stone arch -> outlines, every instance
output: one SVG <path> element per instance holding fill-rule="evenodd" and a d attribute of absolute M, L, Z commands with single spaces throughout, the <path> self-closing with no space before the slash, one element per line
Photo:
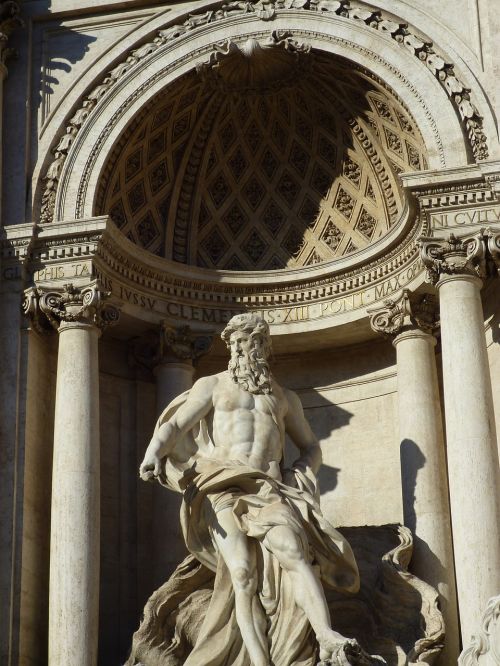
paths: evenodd
<path fill-rule="evenodd" d="M 401 47 L 388 31 L 374 30 L 361 20 L 354 21 L 330 12 L 278 11 L 272 22 L 264 20 L 254 13 L 225 18 L 219 21 L 199 26 L 169 42 L 152 49 L 138 62 L 128 68 L 124 65 L 122 74 L 111 89 L 108 85 L 97 91 L 98 104 L 75 135 L 66 139 L 64 159 L 48 172 L 59 185 L 56 196 L 52 194 L 56 220 L 91 215 L 94 211 L 98 180 L 106 158 L 124 130 L 151 99 L 165 86 L 204 60 L 215 44 L 231 34 L 241 39 L 254 35 L 269 35 L 269 29 L 290 30 L 296 38 L 306 40 L 315 48 L 345 57 L 368 69 L 394 89 L 407 105 L 411 106 L 428 150 L 429 167 L 455 166 L 466 163 L 471 157 L 457 113 L 448 100 L 445 91 L 429 68 L 424 66 L 410 49 Z M 424 88 L 436 92 L 424 98 L 418 91 Z"/>

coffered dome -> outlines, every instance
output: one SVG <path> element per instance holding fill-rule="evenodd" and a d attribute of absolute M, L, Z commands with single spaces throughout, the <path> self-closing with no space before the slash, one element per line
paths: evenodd
<path fill-rule="evenodd" d="M 394 93 L 379 80 L 345 60 L 290 44 L 274 49 L 248 43 L 240 47 L 229 45 L 203 67 L 189 73 L 163 91 L 128 129 L 109 159 L 102 177 L 96 213 L 109 213 L 128 238 L 153 253 L 185 263 L 211 268 L 235 270 L 265 270 L 310 265 L 352 253 L 382 238 L 398 219 L 404 206 L 397 174 L 426 168 L 425 147 L 415 122 Z"/>

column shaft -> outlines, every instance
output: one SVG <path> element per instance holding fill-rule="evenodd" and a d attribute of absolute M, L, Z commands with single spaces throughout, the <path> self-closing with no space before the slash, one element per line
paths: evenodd
<path fill-rule="evenodd" d="M 54 436 L 53 486 L 51 517 L 51 550 L 49 606 L 49 662 L 51 666 L 95 666 L 97 659 L 99 591 L 100 489 L 99 418 L 98 327 L 86 324 L 62 323 L 59 329 L 59 337 Z"/>
<path fill-rule="evenodd" d="M 400 334 L 394 339 L 397 355 L 399 420 L 404 518 L 405 524 L 415 533 L 415 552 L 412 561 L 412 572 L 435 587 L 441 596 L 446 628 L 446 641 L 440 664 L 456 663 L 459 651 L 458 622 L 450 515 L 442 417 L 434 349 L 436 341 L 432 335 L 418 329 L 413 329 Z"/>
<path fill-rule="evenodd" d="M 165 582 L 176 567 L 180 563 L 187 553 L 179 520 L 181 497 L 159 485 L 155 484 L 153 500 L 153 575 L 152 588 L 156 589 Z M 157 381 L 157 412 L 158 416 L 174 398 L 192 387 L 194 370 L 191 360 L 184 362 L 163 362 L 154 369 Z"/>
<path fill-rule="evenodd" d="M 482 612 L 489 598 L 500 591 L 500 497 L 498 457 L 491 385 L 485 338 L 483 314 L 480 296 L 481 280 L 470 275 L 459 274 L 446 277 L 438 283 L 440 300 L 444 383 L 450 492 L 457 583 L 463 643 L 468 644 L 471 636 L 480 626 Z"/>

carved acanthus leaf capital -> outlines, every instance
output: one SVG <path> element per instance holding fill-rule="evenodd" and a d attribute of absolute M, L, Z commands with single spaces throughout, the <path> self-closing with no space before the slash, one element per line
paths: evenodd
<path fill-rule="evenodd" d="M 110 293 L 102 290 L 96 281 L 88 286 L 80 288 L 70 284 L 64 285 L 63 291 L 51 291 L 40 288 L 33 288 L 26 290 L 23 305 L 23 309 L 26 315 L 30 317 L 36 330 L 43 331 L 48 330 L 44 323 L 44 318 L 54 329 L 59 330 L 61 324 L 77 323 L 94 326 L 102 330 L 107 327 L 117 323 L 119 319 L 119 311 L 117 307 L 107 302 Z"/>
<path fill-rule="evenodd" d="M 24 23 L 20 16 L 20 8 L 19 3 L 13 0 L 4 0 L 0 2 L 0 60 L 3 64 L 11 56 L 15 54 L 15 50 L 8 48 L 7 47 L 8 38 L 15 28 L 24 26 Z"/>
<path fill-rule="evenodd" d="M 381 307 L 368 309 L 370 316 L 370 323 L 373 330 L 387 337 L 393 338 L 404 331 L 418 329 L 427 333 L 433 333 L 439 327 L 439 315 L 436 299 L 430 294 L 414 295 L 408 290 L 404 290 L 398 299 L 386 299 Z"/>
<path fill-rule="evenodd" d="M 487 241 L 488 254 L 492 261 L 499 275 L 500 275 L 500 230 L 494 231 L 488 228 L 485 233 Z"/>
<path fill-rule="evenodd" d="M 130 362 L 152 370 L 157 366 L 165 363 L 180 362 L 192 363 L 210 350 L 214 338 L 209 335 L 200 335 L 192 332 L 189 326 L 172 327 L 163 322 L 158 331 L 149 331 L 142 336 L 133 339 L 130 350 Z"/>
<path fill-rule="evenodd" d="M 420 238 L 421 258 L 427 272 L 427 281 L 434 284 L 447 275 L 468 275 L 482 278 L 486 277 L 486 257 L 487 247 L 482 231 L 471 236 L 460 238 L 451 233 L 447 239 L 431 238 Z"/>

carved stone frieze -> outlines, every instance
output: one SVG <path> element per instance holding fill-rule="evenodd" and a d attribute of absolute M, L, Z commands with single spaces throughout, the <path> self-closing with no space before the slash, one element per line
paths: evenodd
<path fill-rule="evenodd" d="M 493 666 L 500 663 L 500 594 L 490 599 L 482 618 L 482 625 L 477 634 L 473 635 L 470 645 L 464 649 L 459 658 L 458 663 L 459 666 Z"/>
<path fill-rule="evenodd" d="M 110 294 L 102 290 L 96 281 L 85 287 L 76 287 L 72 284 L 65 284 L 62 291 L 54 291 L 41 288 L 31 288 L 26 291 L 23 303 L 23 312 L 33 320 L 35 329 L 41 332 L 47 329 L 41 316 L 42 314 L 51 326 L 57 330 L 64 324 L 78 324 L 94 326 L 102 330 L 108 326 L 116 324 L 119 319 L 119 309 L 106 301 Z"/>
<path fill-rule="evenodd" d="M 370 323 L 373 330 L 387 337 L 393 337 L 407 330 L 419 329 L 428 333 L 433 333 L 439 326 L 438 304 L 434 296 L 430 294 L 415 295 L 405 288 L 398 299 L 386 299 L 380 307 L 366 310 L 370 315 Z"/>
<path fill-rule="evenodd" d="M 239 15 L 253 14 L 263 20 L 271 20 L 277 12 L 297 9 L 336 15 L 360 22 L 391 37 L 427 66 L 444 88 L 461 118 L 476 161 L 488 158 L 488 149 L 481 116 L 471 100 L 468 88 L 457 78 L 453 64 L 449 62 L 435 50 L 432 43 L 423 39 L 413 32 L 406 23 L 400 23 L 381 12 L 363 5 L 352 8 L 346 0 L 274 0 L 268 2 L 261 0 L 257 2 L 224 1 L 219 7 L 197 14 L 188 15 L 184 22 L 160 30 L 152 41 L 132 50 L 121 63 L 114 67 L 94 89 L 86 96 L 73 116 L 66 122 L 66 132 L 61 135 L 53 151 L 54 157 L 44 177 L 44 188 L 41 204 L 41 222 L 49 222 L 53 219 L 55 199 L 59 178 L 70 147 L 83 124 L 99 102 L 115 84 L 143 59 L 198 27 Z"/>
<path fill-rule="evenodd" d="M 486 254 L 487 248 L 483 232 L 473 235 L 458 239 L 452 232 L 446 239 L 432 238 L 421 238 L 420 242 L 421 252 L 421 258 L 427 272 L 427 281 L 435 284 L 443 277 L 447 275 L 468 275 L 482 278 L 486 277 Z"/>

